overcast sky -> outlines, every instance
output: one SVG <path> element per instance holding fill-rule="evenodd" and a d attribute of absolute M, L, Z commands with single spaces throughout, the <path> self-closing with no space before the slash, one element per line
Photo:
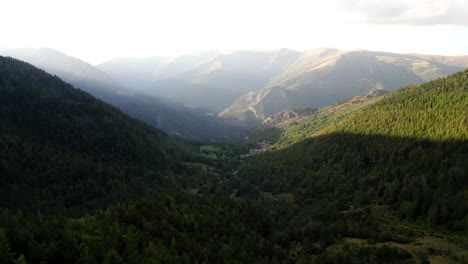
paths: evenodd
<path fill-rule="evenodd" d="M 322 47 L 335 47 L 343 50 L 362 49 L 408 53 L 412 52 L 449 55 L 468 55 L 468 0 L 302 0 L 277 1 L 273 0 L 155 0 L 151 1 L 135 0 L 121 1 L 115 0 L 0 0 L 0 46 L 12 48 L 17 47 L 47 47 L 54 48 L 94 64 L 119 56 L 175 55 L 197 51 L 250 49 L 265 50 L 288 48 L 302 51 Z"/>

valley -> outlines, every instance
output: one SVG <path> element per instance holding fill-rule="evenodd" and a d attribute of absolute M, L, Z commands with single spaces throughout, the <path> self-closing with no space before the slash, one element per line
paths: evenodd
<path fill-rule="evenodd" d="M 25 61 L 0 56 L 0 263 L 394 263 L 466 263 L 468 259 L 468 173 L 468 70 L 463 70 L 464 60 L 416 55 L 323 49 L 301 53 L 285 49 L 273 52 L 210 53 L 178 58 L 118 59 L 95 67 L 52 50 L 20 51 Z M 226 101 L 218 105 L 206 105 L 187 92 L 187 98 L 159 97 L 155 83 L 169 88 L 173 85 L 207 98 L 199 88 L 218 89 L 211 84 L 230 83 L 220 89 Z M 58 60 L 59 65 L 79 64 L 66 75 L 49 55 Z M 219 113 L 222 117 L 212 117 L 206 113 Z M 228 82 L 234 77 L 239 83 Z"/>
<path fill-rule="evenodd" d="M 468 0 L 346 0 L 316 1 L 254 0 L 92 1 L 23 0 L 0 2 L 0 264 L 468 264 Z"/>

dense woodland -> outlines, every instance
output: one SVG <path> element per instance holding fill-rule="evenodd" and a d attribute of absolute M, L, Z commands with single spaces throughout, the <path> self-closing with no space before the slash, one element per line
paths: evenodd
<path fill-rule="evenodd" d="M 450 263 L 468 263 L 468 70 L 425 84 L 405 87 L 370 104 L 336 116 L 318 116 L 315 111 L 307 120 L 304 133 L 297 124 L 288 140 L 278 143 L 280 150 L 245 159 L 238 158 L 245 146 L 179 139 L 127 116 L 117 109 L 28 64 L 9 58 L 0 58 L 0 263 L 284 263 L 429 263 L 434 260 Z M 425 241 L 439 241 L 428 246 Z"/>
<path fill-rule="evenodd" d="M 74 212 L 78 215 L 88 211 L 88 207 L 96 209 L 111 202 L 133 197 L 137 194 L 160 189 L 180 190 L 193 176 L 195 181 L 203 181 L 203 168 L 193 165 L 200 161 L 210 164 L 206 158 L 193 152 L 188 145 L 140 121 L 130 118 L 117 109 L 65 83 L 59 79 L 22 62 L 11 59 L 1 58 L 0 63 L 0 101 L 2 109 L 0 113 L 0 170 L 2 174 L 0 192 L 2 205 L 13 208 L 27 208 L 46 211 L 60 210 Z"/>

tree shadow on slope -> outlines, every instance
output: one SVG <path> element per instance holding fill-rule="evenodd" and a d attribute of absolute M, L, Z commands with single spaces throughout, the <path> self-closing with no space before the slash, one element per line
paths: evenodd
<path fill-rule="evenodd" d="M 237 196 L 256 197 L 263 193 L 292 193 L 296 204 L 306 206 L 322 201 L 332 201 L 342 210 L 375 204 L 388 205 L 402 217 L 411 220 L 424 220 L 430 225 L 442 225 L 454 231 L 468 232 L 467 216 L 468 212 L 468 177 L 468 140 L 456 140 L 436 141 L 407 137 L 397 137 L 377 135 L 366 135 L 343 133 L 334 133 L 305 140 L 281 151 L 272 152 L 252 158 L 241 164 L 229 187 L 226 187 L 223 191 L 237 190 Z"/>

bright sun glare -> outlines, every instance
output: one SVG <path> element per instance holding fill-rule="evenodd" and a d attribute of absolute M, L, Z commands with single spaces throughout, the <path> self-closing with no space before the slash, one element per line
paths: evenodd
<path fill-rule="evenodd" d="M 467 7 L 459 1 L 359 1 L 344 0 L 324 1 L 271 1 L 259 0 L 255 1 L 183 0 L 159 1 L 94 1 L 88 0 L 70 1 L 47 0 L 43 1 L 7 0 L 1 2 L 0 28 L 2 33 L 1 47 L 51 47 L 94 64 L 119 56 L 175 55 L 206 50 L 227 50 L 244 49 L 267 50 L 281 48 L 289 48 L 301 51 L 321 47 L 334 47 L 345 50 L 356 49 L 381 50 L 403 53 L 414 52 L 453 55 L 468 54 L 468 21 L 459 18 L 456 23 L 450 20 L 451 12 L 466 13 Z"/>

